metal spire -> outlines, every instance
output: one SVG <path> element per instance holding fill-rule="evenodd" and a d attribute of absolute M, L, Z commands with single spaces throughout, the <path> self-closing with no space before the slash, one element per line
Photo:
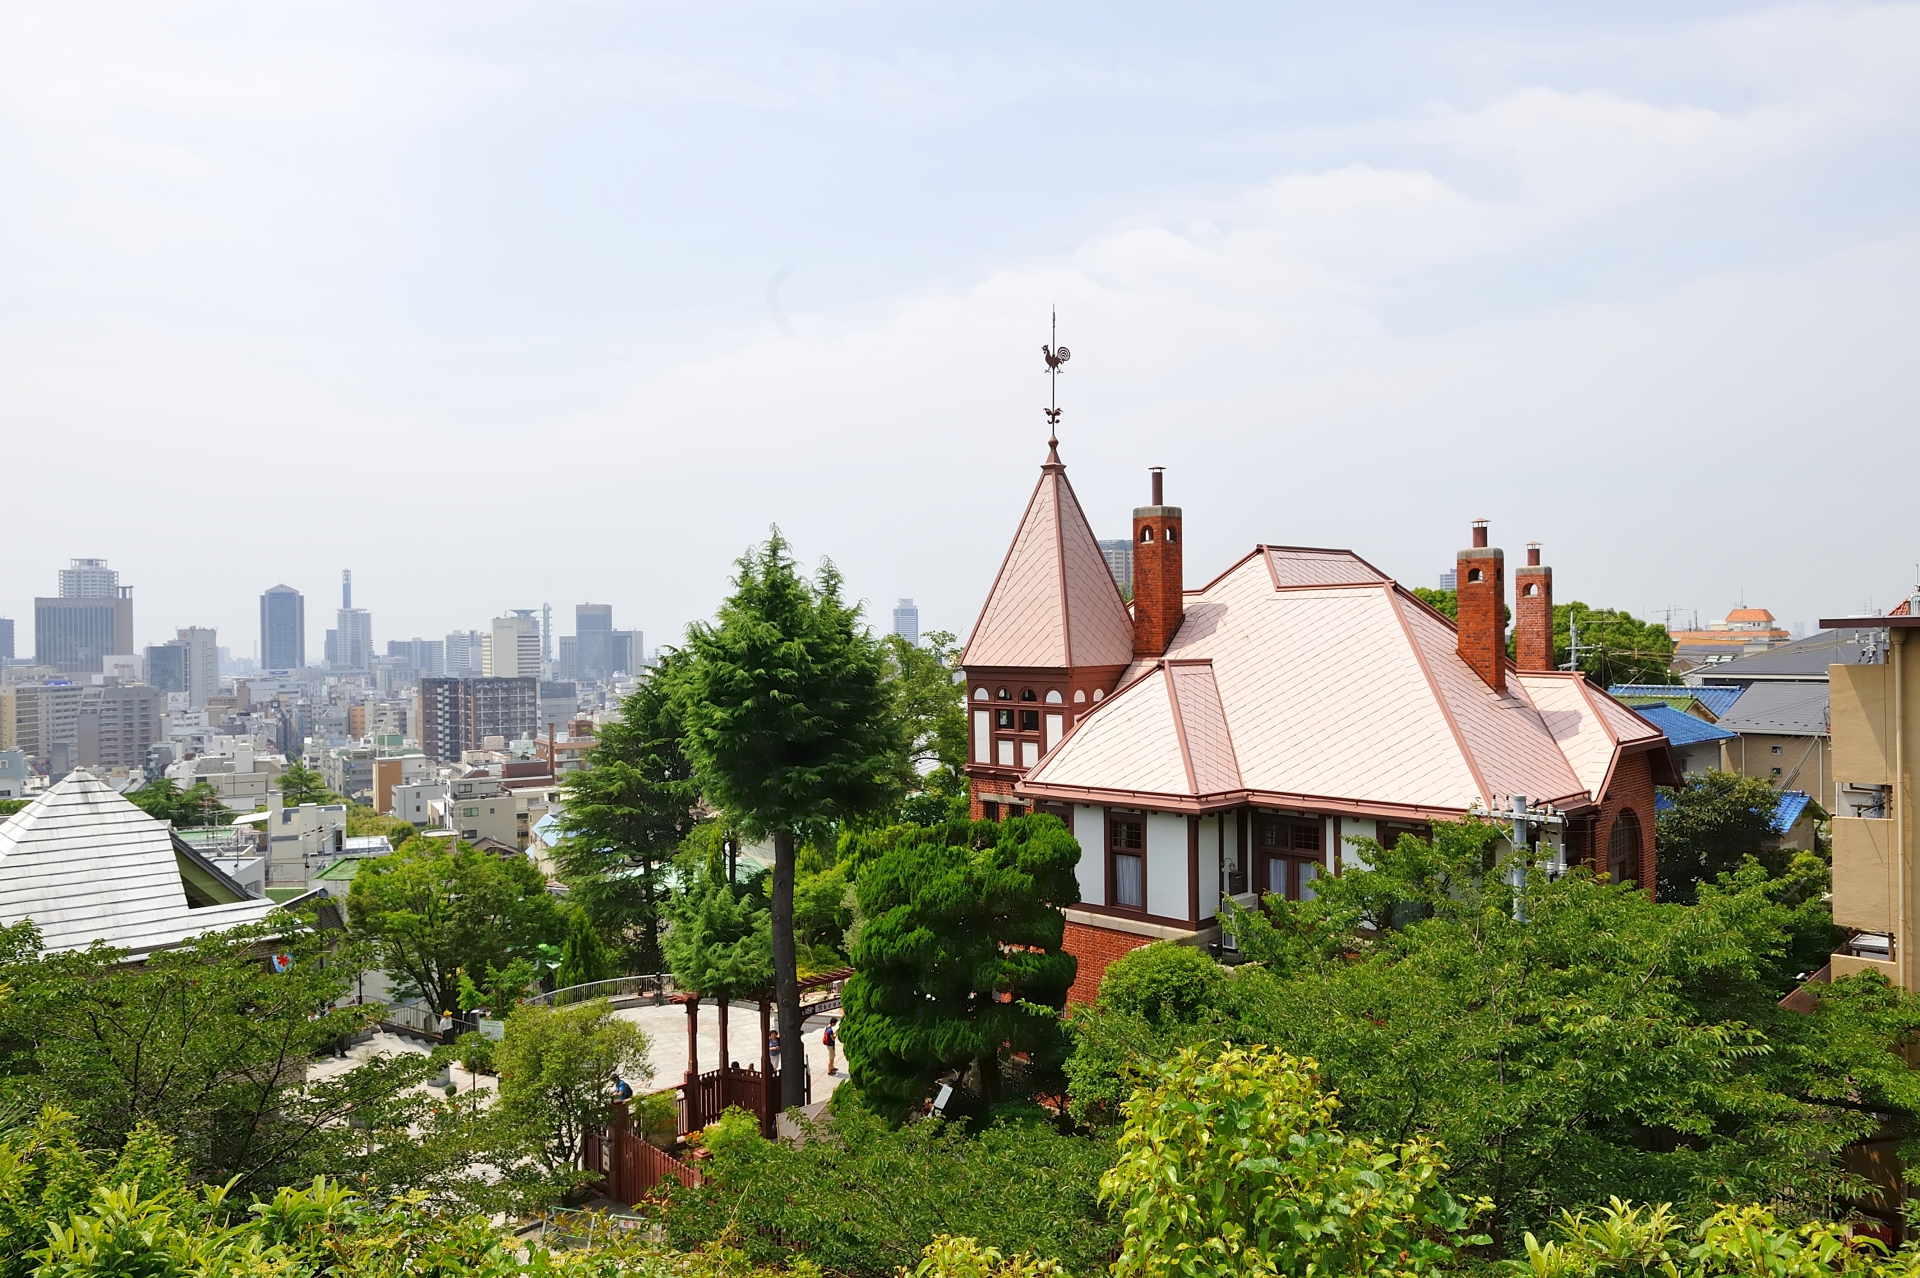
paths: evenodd
<path fill-rule="evenodd" d="M 1057 342 L 1057 310 L 1051 314 L 1052 344 L 1041 347 L 1050 377 L 1050 405 L 1043 410 L 1049 423 L 1049 454 L 1047 465 L 1061 465 L 1057 453 L 1057 426 L 1062 411 L 1057 405 L 1057 377 L 1060 367 L 1070 359 L 1070 351 Z"/>

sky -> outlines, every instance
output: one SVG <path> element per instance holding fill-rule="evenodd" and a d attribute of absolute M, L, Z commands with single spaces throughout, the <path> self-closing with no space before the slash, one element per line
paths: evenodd
<path fill-rule="evenodd" d="M 1264 542 L 1351 548 L 1408 585 L 1432 585 L 1481 517 L 1513 561 L 1540 540 L 1559 596 L 1686 624 L 1746 602 L 1793 624 L 1890 605 L 1914 589 L 1920 540 L 1911 491 L 1920 450 L 1920 5 L 1223 4 L 532 3 L 11 3 L 0 7 L 0 444 L 7 534 L 0 602 L 30 656 L 32 604 L 72 556 L 105 557 L 133 587 L 139 643 L 212 624 L 237 657 L 253 653 L 260 591 L 282 581 L 305 592 L 314 658 L 348 567 L 377 642 L 477 627 L 508 609 L 599 602 L 658 647 L 716 608 L 738 556 L 777 525 L 808 566 L 830 558 L 882 628 L 897 596 L 917 599 L 924 630 L 971 627 L 1045 457 L 1049 315 L 1073 355 L 1059 381 L 1062 458 L 1099 536 L 1124 536 L 1155 464 L 1185 515 L 1190 586 Z"/>

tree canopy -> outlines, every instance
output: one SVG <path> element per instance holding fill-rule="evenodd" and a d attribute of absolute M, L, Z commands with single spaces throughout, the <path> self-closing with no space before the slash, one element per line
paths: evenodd
<path fill-rule="evenodd" d="M 967 817 L 970 799 L 967 780 L 962 771 L 967 757 L 967 727 L 961 689 L 954 683 L 959 652 L 953 634 L 936 630 L 923 636 L 917 647 L 900 635 L 886 635 L 888 680 L 896 699 L 895 712 L 903 723 L 909 744 L 910 790 L 900 807 L 903 820 L 918 824 L 934 824 Z"/>
<path fill-rule="evenodd" d="M 223 804 L 213 786 L 205 781 L 197 783 L 183 792 L 172 779 L 161 777 L 123 795 L 127 800 L 154 818 L 181 828 L 230 824 L 234 815 Z"/>
<path fill-rule="evenodd" d="M 540 946 L 560 939 L 560 914 L 542 876 L 523 856 L 494 857 L 451 838 L 411 840 L 390 855 L 366 860 L 354 876 L 346 902 L 352 927 L 372 942 L 378 965 L 394 978 L 402 992 L 422 994 L 433 1008 L 447 1013 L 460 1006 L 458 977 L 464 970 L 477 986 L 491 970 L 505 970 L 515 958 L 533 960 Z"/>
<path fill-rule="evenodd" d="M 276 780 L 274 786 L 281 793 L 283 805 L 293 807 L 308 803 L 324 805 L 347 804 L 347 799 L 328 788 L 320 774 L 295 758 Z"/>
<path fill-rule="evenodd" d="M 1761 861 L 1774 874 L 1784 871 L 1791 854 L 1780 853 L 1771 826 L 1781 795 L 1763 780 L 1729 772 L 1711 771 L 1678 787 L 1659 790 L 1666 803 L 1657 812 L 1657 892 L 1663 900 L 1693 902 L 1698 885 L 1738 868 L 1749 857 Z"/>
<path fill-rule="evenodd" d="M 694 825 L 700 786 L 683 751 L 681 713 L 673 693 L 689 658 L 670 650 L 638 688 L 621 703 L 619 719 L 600 727 L 587 767 L 563 777 L 563 839 L 554 853 L 560 876 L 568 885 L 571 901 L 586 913 L 613 951 L 613 960 L 623 971 L 649 973 L 663 969 L 659 938 L 661 911 L 670 887 L 665 870 Z"/>
<path fill-rule="evenodd" d="M 1081 848 L 1059 819 L 1038 814 L 1005 821 L 900 828 L 875 836 L 856 888 L 863 924 L 851 954 L 857 971 L 842 990 L 846 1012 L 840 1033 L 848 1058 L 850 1079 L 863 1103 L 896 1121 L 921 1104 L 935 1078 L 949 1069 L 971 1069 L 984 1101 L 996 1099 L 1002 1051 L 1025 1056 L 1041 1074 L 1058 1069 L 1066 1053 L 1058 1019 L 1078 963 L 1062 949 L 1065 925 L 1062 908 L 1080 901 L 1076 874 Z"/>

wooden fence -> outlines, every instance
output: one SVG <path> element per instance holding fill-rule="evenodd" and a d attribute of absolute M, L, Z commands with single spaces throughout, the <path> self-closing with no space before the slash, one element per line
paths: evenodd
<path fill-rule="evenodd" d="M 613 1107 L 613 1119 L 607 1130 L 588 1133 L 584 1141 L 583 1161 L 587 1170 L 599 1176 L 606 1196 L 628 1206 L 637 1205 L 662 1184 L 671 1181 L 692 1188 L 702 1183 L 698 1171 L 652 1145 L 632 1130 L 626 1103 L 616 1102 Z"/>

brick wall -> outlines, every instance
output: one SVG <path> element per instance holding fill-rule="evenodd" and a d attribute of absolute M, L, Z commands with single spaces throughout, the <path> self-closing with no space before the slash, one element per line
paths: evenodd
<path fill-rule="evenodd" d="M 1531 564 L 1516 569 L 1516 594 L 1514 619 L 1515 665 L 1519 671 L 1549 671 L 1554 669 L 1552 581 L 1551 568 Z"/>
<path fill-rule="evenodd" d="M 1115 930 L 1068 921 L 1065 926 L 1063 948 L 1078 960 L 1078 970 L 1076 978 L 1068 993 L 1068 1005 L 1092 1004 L 1107 966 L 1122 955 L 1152 943 L 1149 938 Z"/>
<path fill-rule="evenodd" d="M 1504 556 L 1500 550 L 1480 546 L 1460 551 L 1457 560 L 1457 653 L 1491 688 L 1505 690 Z"/>
<path fill-rule="evenodd" d="M 1181 510 L 1177 507 L 1157 506 L 1135 508 L 1133 523 L 1133 607 L 1134 655 L 1145 659 L 1163 656 L 1183 617 L 1183 536 Z"/>
<path fill-rule="evenodd" d="M 1612 782 L 1602 799 L 1600 816 L 1594 824 L 1591 852 L 1592 865 L 1596 873 L 1605 871 L 1607 851 L 1614 820 L 1622 810 L 1631 809 L 1639 822 L 1642 840 L 1640 865 L 1637 882 L 1648 891 L 1653 891 L 1656 860 L 1655 785 L 1648 753 L 1640 752 L 1623 757 L 1616 768 Z"/>
<path fill-rule="evenodd" d="M 992 801 L 1004 804 L 1014 799 L 1013 782 L 975 778 L 970 781 L 971 802 L 970 813 L 972 820 L 985 819 L 984 802 Z"/>

